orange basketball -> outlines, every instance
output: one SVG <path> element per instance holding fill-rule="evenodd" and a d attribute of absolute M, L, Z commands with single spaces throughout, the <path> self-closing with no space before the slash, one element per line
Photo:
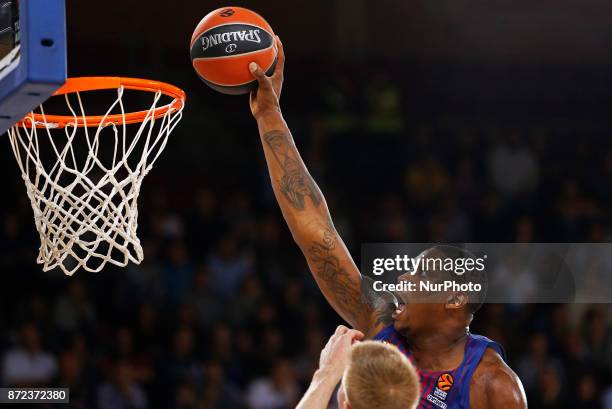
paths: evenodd
<path fill-rule="evenodd" d="M 249 63 L 254 61 L 265 71 L 270 75 L 273 71 L 276 63 L 277 51 L 274 32 L 269 24 L 257 13 L 241 7 L 224 7 L 213 11 L 204 17 L 195 29 L 191 40 L 190 51 L 193 67 L 204 82 L 212 88 L 222 93 L 234 95 L 247 93 L 256 87 L 256 81 L 250 72 L 248 67 Z"/>

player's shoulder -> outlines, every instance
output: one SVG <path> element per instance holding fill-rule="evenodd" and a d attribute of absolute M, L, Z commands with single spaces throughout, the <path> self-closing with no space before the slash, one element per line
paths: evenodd
<path fill-rule="evenodd" d="M 525 393 L 521 381 L 511 368 L 507 364 L 497 351 L 491 348 L 487 348 L 484 353 L 482 358 L 472 377 L 471 386 L 475 386 L 473 390 L 471 407 L 475 408 L 486 407 L 502 407 L 512 409 L 520 409 L 527 408 Z"/>

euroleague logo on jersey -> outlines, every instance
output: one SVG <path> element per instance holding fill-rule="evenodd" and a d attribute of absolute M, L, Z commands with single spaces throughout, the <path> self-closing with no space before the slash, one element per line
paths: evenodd
<path fill-rule="evenodd" d="M 445 373 L 441 375 L 440 376 L 437 381 L 437 387 L 441 390 L 446 392 L 450 390 L 452 388 L 454 380 L 453 376 L 449 373 Z"/>
<path fill-rule="evenodd" d="M 448 394 L 451 389 L 453 385 L 454 381 L 452 374 L 447 372 L 440 375 L 437 380 L 436 385 L 432 393 L 428 394 L 426 398 L 427 401 L 430 402 L 437 407 L 443 409 L 447 409 L 448 405 L 446 401 Z"/>

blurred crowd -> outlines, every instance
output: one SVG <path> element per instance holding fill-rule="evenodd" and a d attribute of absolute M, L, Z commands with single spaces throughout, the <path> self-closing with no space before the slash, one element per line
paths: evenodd
<path fill-rule="evenodd" d="M 0 287 L 0 380 L 2 385 L 70 387 L 71 407 L 101 409 L 284 409 L 293 407 L 309 382 L 327 337 L 341 320 L 326 304 L 291 238 L 272 195 L 254 124 L 243 106 L 242 119 L 229 119 L 234 100 L 215 108 L 201 103 L 205 96 L 195 95 L 161 161 L 145 180 L 139 207 L 139 232 L 145 252 L 145 262 L 122 269 L 110 268 L 99 274 L 81 272 L 69 278 L 56 271 L 45 273 L 35 263 L 38 244 L 29 203 L 6 144 L 3 173 L 9 175 L 1 208 L 0 257 L 2 280 Z M 411 122 L 406 107 L 410 96 L 385 74 L 371 75 L 365 87 L 345 77 L 328 79 L 306 102 L 290 91 L 284 109 L 304 158 L 328 200 L 335 223 L 357 262 L 362 242 L 606 242 L 612 238 L 612 143 L 607 134 L 580 124 L 459 121 Z M 526 389 L 530 408 L 612 409 L 612 330 L 610 305 L 489 305 L 478 312 L 471 330 L 501 342 Z"/>

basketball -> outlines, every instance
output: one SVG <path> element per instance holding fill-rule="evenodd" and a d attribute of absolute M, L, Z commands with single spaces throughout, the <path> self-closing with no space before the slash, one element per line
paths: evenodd
<path fill-rule="evenodd" d="M 271 74 L 275 67 L 277 52 L 274 33 L 271 27 L 264 18 L 252 11 L 241 7 L 224 7 L 213 11 L 204 17 L 196 28 L 192 36 L 190 46 L 190 53 L 193 66 L 200 78 L 209 86 L 215 90 L 225 94 L 236 95 L 248 93 L 255 88 L 257 83 L 248 68 L 250 62 L 256 62 L 267 74 Z"/>

